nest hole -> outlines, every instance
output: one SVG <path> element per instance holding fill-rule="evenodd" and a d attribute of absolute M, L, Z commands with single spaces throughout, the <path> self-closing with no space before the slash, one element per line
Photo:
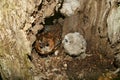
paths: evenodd
<path fill-rule="evenodd" d="M 55 12 L 54 15 L 49 17 L 45 18 L 45 25 L 54 25 L 54 23 L 57 23 L 60 18 L 64 19 L 66 17 L 64 16 L 59 12 Z"/>
<path fill-rule="evenodd" d="M 47 54 L 48 55 L 43 55 L 39 54 L 38 52 L 35 48 L 35 43 L 39 38 L 37 37 L 41 37 L 41 34 L 44 33 L 45 33 L 47 27 L 48 28 L 50 28 L 45 26 L 48 26 L 51 25 L 49 26 L 59 23 L 60 25 L 62 22 L 58 20 L 61 19 L 62 19 L 63 22 L 65 17 L 66 16 L 64 16 L 59 12 L 55 12 L 53 16 L 47 17 L 44 19 L 44 23 L 39 23 L 44 26 L 43 27 L 43 28 L 38 30 L 36 35 L 34 36 L 36 36 L 36 40 L 33 42 L 32 46 L 32 50 L 35 50 L 35 53 L 38 53 L 38 55 L 42 57 L 45 57 L 49 55 Z M 34 23 L 32 23 L 32 27 L 33 27 L 37 24 Z M 32 60 L 30 56 L 27 57 L 31 60 Z M 53 26 L 52 31 L 54 28 Z M 49 54 L 50 56 L 52 53 Z M 47 46 L 49 46 L 48 44 Z M 61 28 L 62 28 L 62 27 L 61 26 Z M 48 30 L 49 30 L 50 29 L 48 29 Z M 61 23 L 60 23 L 60 22 L 61 22 Z"/>

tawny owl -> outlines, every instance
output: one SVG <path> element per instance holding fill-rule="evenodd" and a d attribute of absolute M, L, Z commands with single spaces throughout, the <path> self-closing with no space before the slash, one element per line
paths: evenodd
<path fill-rule="evenodd" d="M 46 55 L 51 53 L 55 51 L 59 46 L 61 42 L 62 28 L 63 27 L 59 24 L 54 24 L 56 25 L 46 26 L 45 26 L 43 30 L 39 31 L 36 37 L 37 37 L 37 41 L 36 39 L 34 46 L 35 46 L 36 53 L 37 52 L 42 55 Z"/>
<path fill-rule="evenodd" d="M 63 44 L 64 49 L 66 50 L 64 51 L 70 55 L 77 56 L 81 54 L 85 54 L 86 50 L 86 45 L 87 45 L 86 41 L 82 35 L 78 32 L 73 32 L 75 33 L 70 33 L 66 34 L 62 42 Z"/>

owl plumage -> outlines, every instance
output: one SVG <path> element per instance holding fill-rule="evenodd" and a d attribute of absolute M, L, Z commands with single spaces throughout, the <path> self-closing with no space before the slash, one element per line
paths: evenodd
<path fill-rule="evenodd" d="M 46 55 L 51 53 L 55 51 L 59 46 L 61 42 L 62 27 L 60 24 L 54 24 L 56 25 L 46 26 L 45 25 L 44 29 L 39 31 L 36 37 L 37 37 L 37 38 L 35 42 L 35 46 L 34 44 L 35 48 L 36 52 L 37 52 L 42 55 Z"/>
<path fill-rule="evenodd" d="M 64 51 L 70 55 L 77 56 L 81 54 L 85 54 L 86 48 L 87 43 L 86 42 L 82 35 L 78 32 L 73 32 L 75 33 L 70 33 L 66 34 L 62 42 L 63 44 L 64 49 L 66 50 Z"/>

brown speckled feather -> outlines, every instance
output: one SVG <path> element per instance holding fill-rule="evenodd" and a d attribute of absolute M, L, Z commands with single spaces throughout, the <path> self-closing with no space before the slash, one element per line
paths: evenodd
<path fill-rule="evenodd" d="M 58 48 L 61 42 L 62 28 L 63 27 L 59 24 L 54 24 L 56 25 L 46 26 L 45 26 L 43 30 L 38 32 L 38 34 L 36 36 L 37 38 L 35 42 L 35 46 L 34 44 L 36 52 L 38 52 L 40 54 L 44 55 L 45 53 L 45 55 L 53 52 Z"/>

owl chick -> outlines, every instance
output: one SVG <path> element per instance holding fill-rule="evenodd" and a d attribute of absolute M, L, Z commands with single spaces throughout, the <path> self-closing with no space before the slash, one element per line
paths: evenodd
<path fill-rule="evenodd" d="M 80 33 L 76 32 L 72 33 L 70 33 L 66 34 L 62 42 L 63 44 L 63 46 L 65 50 L 65 52 L 72 56 L 76 56 L 81 55 L 84 57 L 85 57 L 86 53 L 85 55 L 86 47 L 87 43 L 86 42 L 82 35 Z M 83 56 L 83 55 L 84 55 L 85 56 Z"/>
<path fill-rule="evenodd" d="M 56 25 L 46 26 L 45 26 L 43 30 L 38 33 L 36 37 L 37 37 L 36 41 L 35 42 L 34 47 L 36 51 L 37 52 L 41 55 L 46 55 L 55 51 L 59 46 L 61 42 L 61 37 L 62 31 L 61 33 L 62 29 L 62 28 L 60 24 L 54 24 Z"/>

